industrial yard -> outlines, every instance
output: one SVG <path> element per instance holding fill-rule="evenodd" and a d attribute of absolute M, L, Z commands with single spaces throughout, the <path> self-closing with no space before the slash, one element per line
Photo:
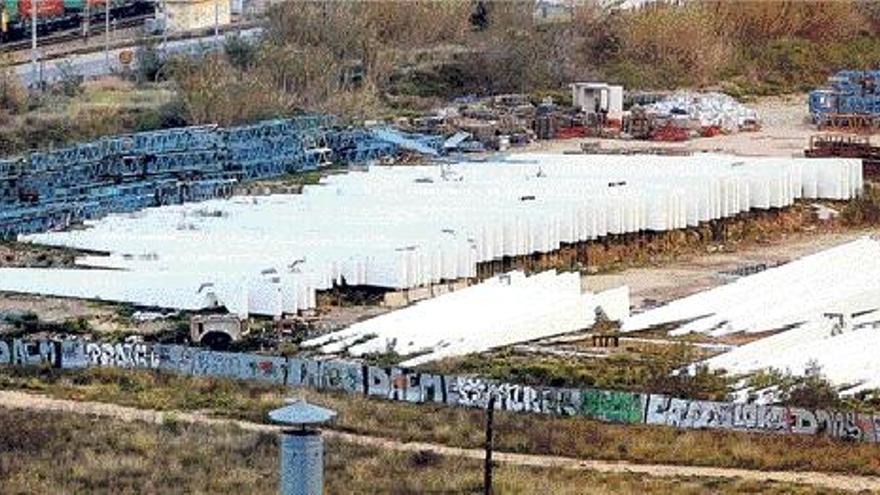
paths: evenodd
<path fill-rule="evenodd" d="M 538 493 L 866 493 L 880 490 L 880 372 L 875 359 L 880 323 L 880 48 L 880 11 L 869 2 L 743 2 L 737 10 L 720 2 L 486 1 L 415 2 L 406 10 L 392 2 L 107 2 L 5 4 L 0 76 L 0 430 L 17 433 L 0 442 L 0 493 Z"/>

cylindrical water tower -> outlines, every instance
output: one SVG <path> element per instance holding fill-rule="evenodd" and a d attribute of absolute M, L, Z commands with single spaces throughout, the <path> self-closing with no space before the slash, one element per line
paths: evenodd
<path fill-rule="evenodd" d="M 281 495 L 323 495 L 323 440 L 319 431 L 309 426 L 327 422 L 336 415 L 334 411 L 307 403 L 303 400 L 292 400 L 284 407 L 272 411 L 268 414 L 272 421 L 289 425 L 281 434 L 281 464 L 280 491 Z"/>

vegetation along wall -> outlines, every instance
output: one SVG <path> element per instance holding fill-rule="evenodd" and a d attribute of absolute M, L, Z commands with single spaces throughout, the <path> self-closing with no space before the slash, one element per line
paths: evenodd
<path fill-rule="evenodd" d="M 463 407 L 486 408 L 491 396 L 496 395 L 495 409 L 525 413 L 588 417 L 604 421 L 661 425 L 683 428 L 716 429 L 783 434 L 819 435 L 849 441 L 880 442 L 880 415 L 839 411 L 813 410 L 792 407 L 680 399 L 662 395 L 600 390 L 526 386 L 470 377 L 438 375 L 394 367 L 388 368 L 341 361 L 321 361 L 244 353 L 216 352 L 188 346 L 140 343 L 104 344 L 70 340 L 61 341 L 16 339 L 12 341 L 0 341 L 0 365 L 25 366 L 49 366 L 65 369 L 104 367 L 151 369 L 199 376 L 262 381 L 289 386 L 357 394 L 379 399 L 417 403 L 432 403 Z"/>

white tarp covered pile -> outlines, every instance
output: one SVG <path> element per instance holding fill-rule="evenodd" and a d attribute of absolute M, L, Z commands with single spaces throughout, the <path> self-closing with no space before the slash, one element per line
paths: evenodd
<path fill-rule="evenodd" d="M 302 343 L 307 347 L 319 347 L 323 353 L 337 353 L 346 351 L 352 355 L 393 351 L 404 357 L 414 356 L 404 362 L 403 366 L 413 366 L 442 358 L 483 351 L 502 346 L 575 331 L 591 327 L 595 320 L 596 309 L 600 308 L 611 320 L 625 319 L 629 312 L 629 292 L 626 286 L 597 294 L 581 293 L 580 274 L 549 271 L 527 277 L 521 272 L 513 272 L 490 279 L 486 282 L 428 300 L 407 308 L 355 324 L 346 329 Z"/>
<path fill-rule="evenodd" d="M 713 335 L 722 335 L 740 332 L 760 332 L 778 329 L 815 318 L 829 312 L 848 314 L 880 307 L 880 280 L 880 243 L 867 237 L 804 257 L 786 264 L 739 279 L 732 283 L 677 300 L 665 305 L 633 316 L 624 323 L 623 332 L 644 329 L 663 324 L 686 321 L 671 332 L 674 336 L 697 331 Z"/>
<path fill-rule="evenodd" d="M 814 317 L 797 328 L 767 337 L 707 360 L 705 364 L 711 369 L 723 369 L 734 374 L 749 374 L 757 371 L 771 368 L 801 376 L 814 370 L 816 366 L 823 376 L 836 385 L 848 388 L 847 393 L 880 388 L 880 362 L 877 358 L 877 350 L 880 346 L 880 314 L 876 310 L 866 314 L 844 314 L 844 323 L 840 324 L 837 315 L 826 317 Z M 864 307 L 878 307 L 880 293 L 874 291 L 870 301 L 863 299 Z"/>
<path fill-rule="evenodd" d="M 148 209 L 134 214 L 114 215 L 89 223 L 86 229 L 26 236 L 25 241 L 111 253 L 107 256 L 87 256 L 76 261 L 80 265 L 117 271 L 0 269 L 0 290 L 101 299 L 175 308 L 221 305 L 238 314 L 280 315 L 315 306 L 315 292 L 340 283 L 395 288 L 409 288 L 476 275 L 476 264 L 498 258 L 557 250 L 562 244 L 595 239 L 612 234 L 678 229 L 756 209 L 790 206 L 798 198 L 849 199 L 860 193 L 862 186 L 861 161 L 848 159 L 746 158 L 712 155 L 686 157 L 557 155 L 524 154 L 516 161 L 409 167 L 372 167 L 369 172 L 330 176 L 321 185 L 305 187 L 304 194 L 245 197 Z"/>
<path fill-rule="evenodd" d="M 738 280 L 733 283 L 677 300 L 665 306 L 632 316 L 623 325 L 624 332 L 691 319 L 672 330 L 672 334 L 699 332 L 718 335 L 740 332 L 757 332 L 795 327 L 742 346 L 705 361 L 710 368 L 745 374 L 771 368 L 801 376 L 817 364 L 822 374 L 835 384 L 871 388 L 880 387 L 880 366 L 876 357 L 880 342 L 880 241 L 866 237 Z"/>
<path fill-rule="evenodd" d="M 758 123 L 758 116 L 756 111 L 743 105 L 730 96 L 723 93 L 712 92 L 702 93 L 683 91 L 675 93 L 668 97 L 649 106 L 648 109 L 650 113 L 666 117 L 674 117 L 678 115 L 686 115 L 691 119 L 698 121 L 701 127 L 717 126 L 726 131 L 731 132 L 738 131 L 745 125 Z"/>

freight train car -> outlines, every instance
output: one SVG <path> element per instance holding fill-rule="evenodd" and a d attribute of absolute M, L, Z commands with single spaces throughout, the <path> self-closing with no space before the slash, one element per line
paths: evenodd
<path fill-rule="evenodd" d="M 33 1 L 36 1 L 36 15 L 37 33 L 42 36 L 61 30 L 76 28 L 88 19 L 92 23 L 100 23 L 104 21 L 106 0 L 4 0 L 2 4 L 2 13 L 0 13 L 0 39 L 5 42 L 22 39 L 30 35 L 32 27 L 32 18 L 34 11 Z M 119 19 L 146 14 L 153 11 L 154 5 L 152 1 L 144 0 L 110 0 L 110 15 L 112 19 Z"/>

